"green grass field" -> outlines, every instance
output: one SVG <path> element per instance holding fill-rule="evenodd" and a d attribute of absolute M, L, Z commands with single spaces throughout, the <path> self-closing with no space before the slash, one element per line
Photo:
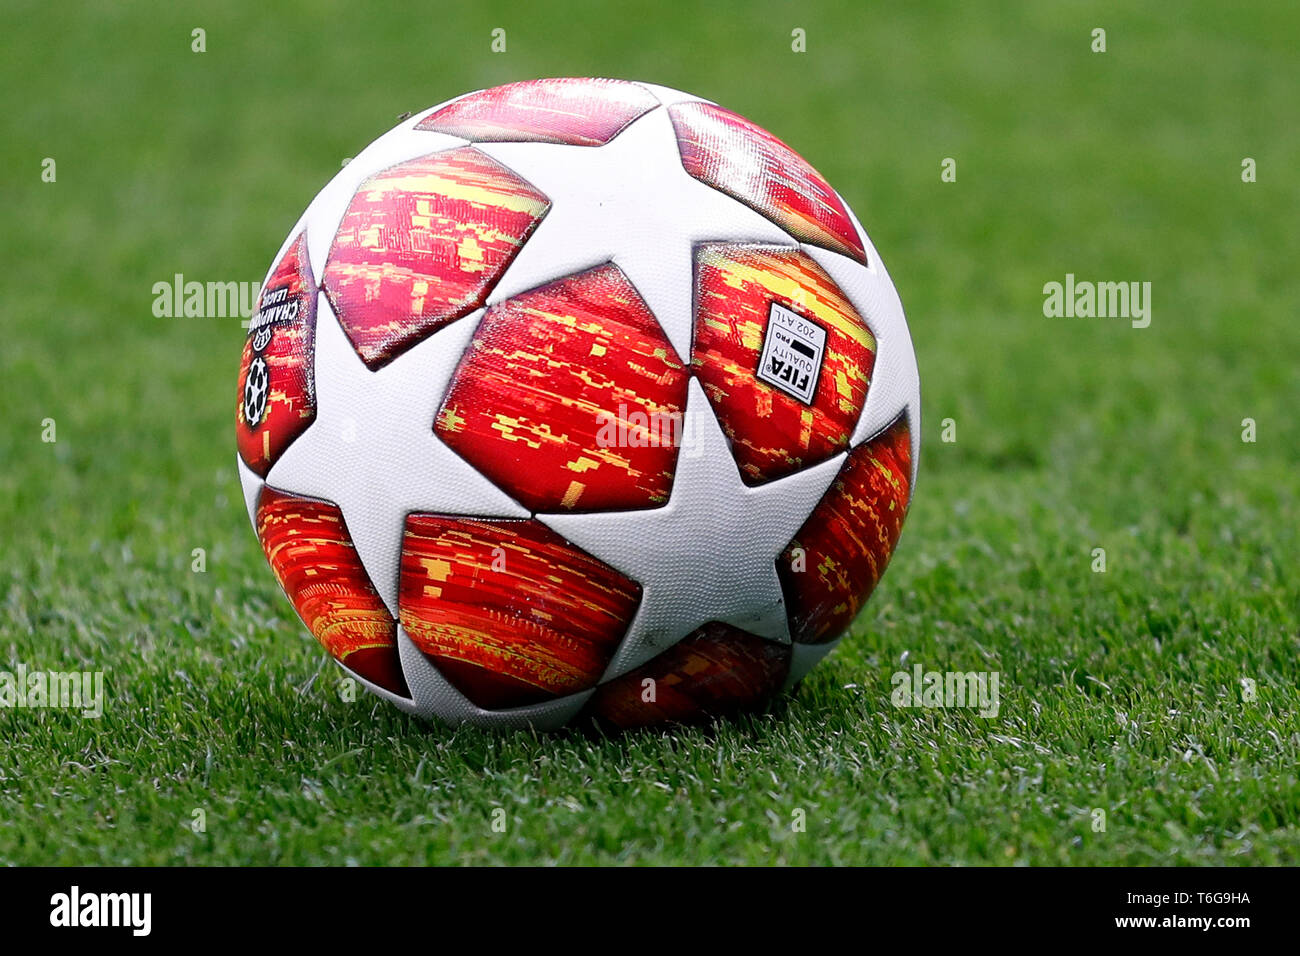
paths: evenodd
<path fill-rule="evenodd" d="M 211 3 L 187 12 L 141 4 L 10 4 L 0 42 L 0 154 L 4 199 L 0 459 L 0 669 L 106 670 L 107 711 L 98 721 L 57 710 L 0 709 L 0 863 L 728 863 L 1207 864 L 1300 863 L 1300 638 L 1297 312 L 1300 11 L 1289 4 L 943 4 L 865 5 L 846 1 L 790 6 L 531 4 L 518 10 L 487 4 L 396 5 Z M 925 418 L 920 479 L 899 552 L 852 634 L 797 692 L 765 713 L 710 727 L 606 739 L 585 732 L 510 736 L 426 726 L 372 699 L 340 701 L 335 670 L 284 600 L 247 523 L 234 470 L 234 383 L 244 332 L 237 319 L 154 318 L 152 285 L 172 278 L 257 281 L 299 212 L 336 169 L 403 114 L 473 88 L 534 76 L 591 74 L 641 78 L 697 92 L 751 117 L 802 152 L 854 206 L 889 266 L 906 306 L 921 368 Z M 968 710 L 901 710 L 890 706 L 891 674 L 920 662 L 927 670 L 1000 671 L 1003 704 L 995 720 Z M 1152 282 L 1152 323 L 1043 317 L 1043 283 L 1078 278 Z M 488 51 L 492 28 L 507 29 L 507 53 Z M 190 52 L 192 28 L 206 29 L 207 53 Z M 1107 52 L 1091 52 L 1093 27 L 1107 29 Z M 940 182 L 943 158 L 957 160 L 957 182 Z M 793 28 L 807 30 L 807 53 L 791 52 Z M 1243 158 L 1256 160 L 1258 182 L 1242 182 Z M 44 158 L 57 160 L 57 182 L 41 181 Z M 1093 573 L 1093 548 L 1106 549 L 1107 572 Z M 193 548 L 206 549 L 206 572 L 191 571 Z"/>

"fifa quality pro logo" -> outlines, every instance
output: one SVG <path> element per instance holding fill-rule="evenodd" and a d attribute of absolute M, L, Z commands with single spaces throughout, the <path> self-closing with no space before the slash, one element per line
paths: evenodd
<path fill-rule="evenodd" d="M 267 290 L 257 315 L 252 319 L 249 329 L 253 354 L 245 381 L 243 397 L 243 408 L 246 424 L 251 429 L 257 428 L 266 412 L 269 393 L 269 370 L 265 356 L 266 351 L 271 344 L 276 326 L 295 320 L 299 310 L 299 298 L 289 296 L 290 288 L 286 285 Z"/>
<path fill-rule="evenodd" d="M 814 323 L 775 301 L 770 306 L 768 323 L 759 359 L 756 377 L 806 404 L 812 405 L 825 353 L 827 331 Z"/>

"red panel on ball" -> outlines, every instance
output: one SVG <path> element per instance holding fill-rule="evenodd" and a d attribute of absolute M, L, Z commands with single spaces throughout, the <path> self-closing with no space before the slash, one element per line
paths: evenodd
<path fill-rule="evenodd" d="M 492 287 L 549 208 L 549 200 L 521 178 L 472 147 L 441 152 L 397 164 L 368 178 L 353 197 L 334 239 L 324 271 L 324 288 L 345 332 L 368 368 L 379 368 L 444 325 L 481 307 Z"/>
<path fill-rule="evenodd" d="M 902 418 L 879 436 L 852 449 L 834 482 L 780 558 L 777 567 L 788 609 L 791 632 L 797 642 L 815 644 L 833 640 L 847 628 L 869 597 L 882 576 L 898 540 L 910 498 L 911 444 L 907 424 Z"/>
<path fill-rule="evenodd" d="M 866 264 L 865 250 L 846 208 L 822 176 L 798 154 L 765 130 L 733 112 L 709 103 L 686 103 L 669 107 L 685 169 L 690 175 L 750 206 L 799 240 L 847 255 Z"/>
<path fill-rule="evenodd" d="M 509 84 L 469 94 L 430 114 L 414 128 L 439 132 L 475 141 L 536 142 L 588 146 L 605 144 L 632 122 L 659 104 L 647 89 L 631 82 L 607 79 L 551 78 Z"/>
<path fill-rule="evenodd" d="M 619 269 L 611 264 L 572 276 L 492 307 L 486 314 L 452 382 L 434 428 L 440 438 L 512 496 L 534 511 L 633 509 L 663 504 L 670 493 L 680 440 L 689 377 L 651 312 Z"/>
<path fill-rule="evenodd" d="M 875 339 L 862 318 L 816 261 L 802 251 L 769 247 L 715 244 L 698 247 L 696 257 L 696 313 L 692 365 L 728 438 L 745 482 L 752 485 L 772 480 L 825 460 L 846 449 L 865 401 L 875 358 Z M 808 345 L 797 340 L 792 348 L 785 345 L 794 323 L 809 333 Z"/>
<path fill-rule="evenodd" d="M 362 565 L 337 505 L 326 502 L 290 495 L 265 486 L 260 494 L 256 524 L 257 534 L 276 577 L 309 630 L 336 659 L 367 680 L 404 697 L 409 697 L 396 646 L 396 626 Z"/>
<path fill-rule="evenodd" d="M 536 520 L 479 520 L 463 517 L 415 514 L 408 516 L 401 563 L 400 620 L 413 643 L 432 660 L 444 677 L 477 706 L 492 709 L 518 707 L 594 687 L 608 664 L 640 601 L 640 585 L 575 547 Z"/>
<path fill-rule="evenodd" d="M 600 686 L 587 704 L 585 713 L 620 728 L 640 727 L 667 722 L 684 722 L 723 715 L 759 705 L 779 689 L 789 669 L 791 646 L 770 641 L 719 622 L 710 622 L 640 667 Z M 652 688 L 644 684 L 647 679 L 654 681 Z"/>
<path fill-rule="evenodd" d="M 309 426 L 316 416 L 314 377 L 314 338 L 318 291 L 310 271 L 304 233 L 292 242 L 260 292 L 242 354 L 237 409 L 237 447 L 242 460 L 255 473 L 264 478 L 285 448 Z"/>

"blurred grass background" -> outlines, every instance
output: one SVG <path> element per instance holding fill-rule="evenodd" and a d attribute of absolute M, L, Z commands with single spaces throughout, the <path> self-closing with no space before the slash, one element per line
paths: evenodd
<path fill-rule="evenodd" d="M 1291 863 L 1300 861 L 1297 400 L 1299 8 L 1292 4 L 915 3 L 882 10 L 850 2 L 727 4 L 259 4 L 11 3 L 0 34 L 3 294 L 0 298 L 0 668 L 107 669 L 108 713 L 97 722 L 56 711 L 0 710 L 0 863 L 458 862 Z M 925 414 L 921 477 L 898 555 L 850 640 L 773 712 L 709 728 L 605 740 L 578 734 L 506 737 L 425 727 L 376 702 L 341 703 L 332 671 L 279 592 L 247 524 L 232 463 L 239 319 L 154 318 L 152 284 L 172 279 L 257 281 L 298 213 L 341 164 L 405 113 L 475 88 L 543 75 L 622 75 L 694 91 L 754 119 L 808 157 L 857 211 L 900 287 L 920 361 Z M 1000 670 L 1003 709 L 992 722 L 965 711 L 899 711 L 889 706 L 890 674 L 918 662 L 933 670 Z M 1153 322 L 1044 318 L 1042 286 L 1070 272 L 1080 279 L 1152 282 Z M 1107 549 L 1108 573 L 1090 572 L 1094 547 Z M 192 548 L 207 550 L 207 573 L 190 572 Z M 489 52 L 494 27 L 507 30 L 507 53 Z M 1242 158 L 1257 160 L 1258 183 L 1241 182 Z M 939 181 L 944 157 L 957 159 L 957 182 Z M 807 833 L 790 832 L 793 809 L 808 811 Z M 790 52 L 793 28 L 807 31 L 807 53 Z M 488 827 L 494 807 L 508 813 L 505 835 Z M 943 418 L 956 420 L 956 443 L 938 440 Z M 207 53 L 190 52 L 193 28 L 206 30 Z M 57 183 L 41 182 L 43 158 L 57 160 Z M 1090 51 L 1095 27 L 1107 29 L 1107 53 Z M 40 441 L 43 419 L 56 419 L 58 442 Z M 1257 421 L 1258 442 L 1240 440 L 1245 417 Z"/>

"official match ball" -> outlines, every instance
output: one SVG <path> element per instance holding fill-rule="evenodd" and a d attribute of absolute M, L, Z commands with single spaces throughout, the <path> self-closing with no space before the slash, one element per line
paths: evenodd
<path fill-rule="evenodd" d="M 808 162 L 763 128 L 707 100 L 647 83 L 566 78 L 517 83 L 468 94 L 409 117 L 346 164 L 310 204 L 277 253 L 262 287 L 243 350 L 236 415 L 238 466 L 249 516 L 272 570 L 307 628 L 350 677 L 406 712 L 455 724 L 553 728 L 580 718 L 619 728 L 704 719 L 756 706 L 797 682 L 836 644 L 876 586 L 897 543 L 914 482 L 919 445 L 919 376 L 900 300 L 879 256 L 849 207 Z"/>

